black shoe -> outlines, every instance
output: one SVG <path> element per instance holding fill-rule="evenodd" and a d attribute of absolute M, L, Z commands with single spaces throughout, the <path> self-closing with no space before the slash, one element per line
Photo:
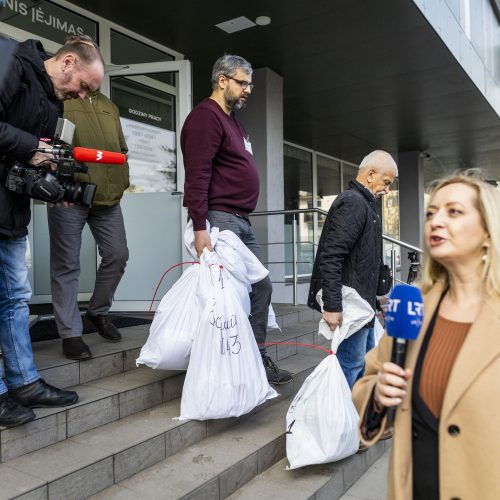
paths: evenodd
<path fill-rule="evenodd" d="M 0 396 L 0 426 L 8 428 L 16 426 L 31 421 L 35 419 L 35 413 L 30 409 L 19 404 L 6 393 Z"/>
<path fill-rule="evenodd" d="M 113 342 L 118 342 L 122 340 L 122 337 L 119 331 L 115 326 L 110 320 L 108 315 L 102 315 L 92 316 L 87 311 L 85 318 L 91 322 L 97 329 L 98 334 L 108 341 Z"/>
<path fill-rule="evenodd" d="M 262 358 L 266 373 L 267 378 L 269 382 L 273 384 L 280 385 L 288 383 L 292 381 L 292 375 L 289 371 L 279 369 L 273 360 L 267 355 L 263 355 Z"/>
<path fill-rule="evenodd" d="M 85 343 L 81 337 L 73 337 L 71 338 L 63 339 L 62 344 L 63 352 L 66 358 L 73 360 L 80 360 L 84 361 L 92 358 L 92 354 L 89 348 Z"/>
<path fill-rule="evenodd" d="M 9 391 L 9 395 L 18 403 L 29 408 L 68 406 L 78 402 L 78 396 L 76 392 L 72 391 L 58 389 L 46 383 L 42 378 L 32 383 L 17 389 Z"/>

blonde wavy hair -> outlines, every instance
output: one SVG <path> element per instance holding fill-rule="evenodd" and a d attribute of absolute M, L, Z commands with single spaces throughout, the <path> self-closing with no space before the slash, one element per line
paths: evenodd
<path fill-rule="evenodd" d="M 456 172 L 450 176 L 437 180 L 431 188 L 430 201 L 436 192 L 447 185 L 459 183 L 472 187 L 478 195 L 476 206 L 480 214 L 483 225 L 489 235 L 490 243 L 486 260 L 483 267 L 482 276 L 487 294 L 500 296 L 500 232 L 498 226 L 500 219 L 500 190 L 483 180 L 481 173 L 478 169 L 468 169 L 470 170 Z M 449 281 L 448 272 L 442 265 L 431 257 L 425 244 L 424 251 L 424 264 L 420 283 L 423 293 L 427 292 L 436 282 L 441 281 L 447 285 Z"/>

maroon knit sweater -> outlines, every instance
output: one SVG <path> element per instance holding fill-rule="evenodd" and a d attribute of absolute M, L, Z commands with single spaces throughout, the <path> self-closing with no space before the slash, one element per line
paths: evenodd
<path fill-rule="evenodd" d="M 259 193 L 259 175 L 252 155 L 245 147 L 246 131 L 233 115 L 229 116 L 222 109 L 219 104 L 210 98 L 206 98 L 190 112 L 184 124 L 181 133 L 181 145 L 185 168 L 184 203 L 193 222 L 193 230 L 206 229 L 205 220 L 209 209 L 247 215 L 255 209 Z"/>

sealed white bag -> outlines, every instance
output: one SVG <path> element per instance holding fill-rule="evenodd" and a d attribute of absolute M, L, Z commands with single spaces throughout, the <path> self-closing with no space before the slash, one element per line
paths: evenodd
<path fill-rule="evenodd" d="M 375 346 L 377 346 L 384 333 L 384 328 L 381 323 L 377 316 L 375 316 L 374 327 L 374 332 Z"/>
<path fill-rule="evenodd" d="M 234 293 L 233 284 L 234 279 L 220 264 L 216 253 L 205 250 L 200 259 L 200 271 L 211 284 L 210 294 L 198 325 L 199 329 L 193 344 L 181 400 L 181 419 L 190 419 L 203 420 L 239 416 L 248 412 L 266 400 L 277 396 L 276 391 L 269 385 L 258 347 L 246 314 Z"/>
<path fill-rule="evenodd" d="M 268 319 L 267 328 L 272 329 L 277 329 L 280 331 L 282 331 L 278 324 L 277 325 L 276 317 L 272 304 L 270 304 L 268 310 Z"/>
<path fill-rule="evenodd" d="M 198 325 L 201 314 L 206 302 L 206 287 L 200 286 L 200 264 L 194 264 L 184 271 L 180 278 L 165 295 L 162 299 L 155 313 L 148 338 L 140 353 L 139 357 L 136 361 L 137 365 L 143 364 L 155 369 L 173 369 L 185 370 L 188 366 L 191 348 L 195 335 L 198 330 Z"/>
<path fill-rule="evenodd" d="M 358 292 L 353 288 L 343 285 L 342 288 L 342 323 L 341 327 L 333 332 L 325 321 L 321 319 L 319 325 L 319 333 L 329 340 L 334 339 L 335 345 L 331 348 L 335 352 L 341 342 L 359 330 L 373 318 L 375 314 L 368 302 L 360 296 Z M 322 290 L 319 290 L 316 297 L 319 305 L 323 310 Z"/>
<path fill-rule="evenodd" d="M 351 392 L 336 356 L 332 354 L 326 357 L 307 378 L 292 402 L 286 416 L 286 452 L 291 470 L 308 465 L 326 463 L 340 460 L 357 452 L 359 445 L 359 438 L 357 432 L 359 417 L 351 398 Z"/>
<path fill-rule="evenodd" d="M 352 401 L 351 392 L 336 355 L 332 354 L 324 359 L 304 382 L 294 399 L 287 413 L 286 420 L 287 429 L 286 440 L 287 457 L 292 469 L 309 465 L 338 461 L 357 452 L 359 445 L 359 439 L 357 431 L 359 416 Z M 319 333 L 332 340 L 331 349 L 335 354 L 340 343 L 368 323 L 374 317 L 374 312 L 370 305 L 352 287 L 342 286 L 343 323 L 333 333 L 323 319 L 319 322 Z M 321 289 L 317 295 L 318 304 L 323 308 Z"/>
<path fill-rule="evenodd" d="M 233 287 L 236 294 L 245 311 L 249 316 L 251 307 L 249 293 L 251 290 L 251 285 L 265 278 L 270 273 L 252 252 L 248 248 L 236 234 L 228 230 L 220 231 L 218 227 L 211 227 L 209 222 L 206 220 L 206 229 L 210 236 L 211 244 L 213 249 L 218 255 L 220 264 L 224 266 L 226 270 L 233 278 Z M 184 243 L 187 250 L 193 258 L 198 258 L 196 250 L 194 247 L 194 234 L 192 226 L 192 221 L 189 221 L 184 234 Z"/>

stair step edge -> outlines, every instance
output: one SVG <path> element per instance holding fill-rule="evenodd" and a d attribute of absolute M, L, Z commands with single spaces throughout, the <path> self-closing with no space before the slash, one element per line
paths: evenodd
<path fill-rule="evenodd" d="M 30 467 L 23 469 L 26 472 L 33 470 L 38 470 L 35 464 L 44 463 L 48 457 L 58 456 L 56 463 L 66 462 L 59 457 L 64 454 L 64 447 L 71 447 L 73 442 L 84 446 L 85 441 L 91 442 L 90 438 L 93 434 L 96 440 L 100 432 L 104 433 L 111 432 L 111 426 L 123 427 L 124 428 L 131 425 L 126 422 L 140 422 L 144 414 L 162 410 L 158 409 L 164 407 L 170 403 L 166 403 L 160 407 L 147 410 L 124 419 L 109 423 L 99 428 L 87 431 L 74 437 L 69 440 L 54 444 L 40 450 L 35 451 L 7 462 L 0 466 L 0 472 L 6 467 L 10 468 L 15 467 L 17 471 L 21 463 L 31 463 Z M 81 467 L 71 471 L 59 478 L 46 479 L 49 484 L 59 482 L 59 486 L 54 486 L 51 488 L 67 488 L 67 477 L 75 474 L 84 469 L 92 466 L 92 464 L 99 463 L 107 464 L 106 467 L 113 467 L 112 461 L 115 460 L 118 455 L 122 454 L 122 462 L 127 462 L 127 458 L 126 454 L 127 450 L 131 450 L 131 453 L 144 453 L 149 456 L 146 458 L 155 463 L 164 458 L 161 451 L 159 453 L 157 448 L 162 446 L 160 442 L 163 434 L 165 435 L 163 439 L 167 439 L 168 430 L 158 432 L 154 432 L 143 439 L 135 442 L 122 443 L 123 446 L 117 448 L 111 452 L 102 452 L 95 455 L 90 454 L 90 460 L 85 460 Z M 215 434 L 221 430 L 238 423 L 238 419 L 223 419 L 227 421 L 220 420 L 205 422 L 199 422 L 191 421 L 179 423 L 178 429 L 185 426 L 184 432 L 180 431 L 174 437 L 175 431 L 168 439 L 180 442 L 185 439 L 185 446 L 190 444 L 189 439 L 196 441 Z M 302 365 L 301 369 L 294 376 L 294 385 L 286 386 L 282 386 L 277 390 L 282 390 L 284 398 L 289 398 L 297 391 L 305 377 L 313 369 L 313 365 L 317 364 L 318 359 L 311 358 L 309 361 L 309 366 Z M 123 465 L 119 465 L 118 477 L 120 480 L 120 473 L 124 477 L 140 470 L 127 469 L 127 464 Z M 269 406 L 273 406 L 273 400 L 270 404 L 266 403 L 254 411 L 256 413 L 265 409 Z M 104 482 L 108 480 L 106 475 L 99 489 L 110 485 Z M 249 420 L 253 414 L 242 417 Z M 288 406 L 290 401 L 287 399 L 284 404 Z M 108 465 L 107 462 L 109 458 L 113 459 Z M 113 478 L 117 471 L 113 470 Z M 206 425 L 206 429 L 203 429 L 203 425 Z M 180 404 L 171 402 L 170 404 Z M 175 430 L 172 427 L 170 431 Z M 66 485 L 62 487 L 61 484 Z M 67 453 L 73 453 L 73 451 Z"/>

